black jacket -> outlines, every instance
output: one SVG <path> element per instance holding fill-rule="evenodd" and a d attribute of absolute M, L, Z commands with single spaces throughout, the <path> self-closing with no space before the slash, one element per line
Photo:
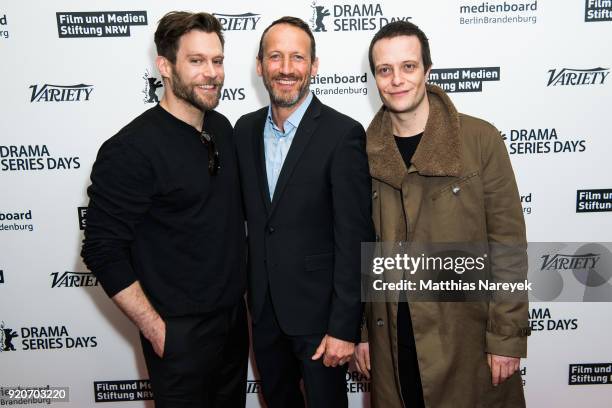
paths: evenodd
<path fill-rule="evenodd" d="M 373 240 L 374 235 L 371 214 L 371 183 L 365 149 L 365 131 L 358 122 L 324 105 L 314 96 L 299 126 L 282 168 L 272 202 L 269 197 L 265 163 L 263 136 L 268 107 L 240 117 L 235 127 L 235 136 L 248 232 L 249 256 L 249 301 L 252 318 L 256 325 L 259 318 L 268 287 L 280 326 L 288 335 L 325 334 L 348 341 L 358 341 L 361 316 L 360 281 L 360 243 Z"/>

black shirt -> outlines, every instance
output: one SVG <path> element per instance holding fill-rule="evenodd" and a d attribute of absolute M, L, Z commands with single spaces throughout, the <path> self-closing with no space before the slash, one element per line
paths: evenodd
<path fill-rule="evenodd" d="M 409 168 L 411 160 L 417 148 L 423 134 L 423 131 L 421 133 L 411 137 L 402 137 L 394 136 L 398 149 L 406 165 L 406 168 Z"/>
<path fill-rule="evenodd" d="M 86 264 L 97 277 L 107 294 L 111 297 L 138 279 L 151 303 L 162 316 L 176 316 L 204 313 L 235 305 L 244 294 L 246 279 L 245 256 L 245 229 L 231 124 L 224 116 L 214 111 L 205 113 L 204 128 L 214 136 L 219 154 L 221 167 L 216 176 L 209 176 L 207 147 L 201 142 L 199 132 L 158 105 L 143 113 L 102 145 L 93 167 L 88 192 L 90 198 L 82 255 Z"/>

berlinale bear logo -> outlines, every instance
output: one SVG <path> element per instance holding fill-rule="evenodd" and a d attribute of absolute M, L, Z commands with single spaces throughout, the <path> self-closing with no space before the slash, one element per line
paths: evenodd
<path fill-rule="evenodd" d="M 17 332 L 10 328 L 6 327 L 3 320 L 0 324 L 0 352 L 5 351 L 14 351 L 16 350 L 13 344 L 12 345 L 12 340 L 18 336 Z"/>
<path fill-rule="evenodd" d="M 317 6 L 314 1 L 311 6 L 313 10 L 313 16 L 310 20 L 312 24 L 311 25 L 314 32 L 327 32 L 326 28 L 323 22 L 324 17 L 330 16 L 329 10 L 322 6 Z"/>
<path fill-rule="evenodd" d="M 162 83 L 158 78 L 151 76 L 151 74 L 147 69 L 143 77 L 145 81 L 145 87 L 142 92 L 145 96 L 143 100 L 145 104 L 146 103 L 159 103 L 159 99 L 156 92 L 158 88 L 164 87 Z"/>

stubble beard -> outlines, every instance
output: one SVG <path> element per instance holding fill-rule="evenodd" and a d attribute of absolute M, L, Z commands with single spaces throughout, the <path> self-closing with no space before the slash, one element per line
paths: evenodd
<path fill-rule="evenodd" d="M 198 96 L 196 91 L 197 85 L 189 85 L 183 82 L 174 69 L 172 72 L 172 82 L 171 86 L 174 94 L 177 98 L 181 99 L 199 110 L 203 112 L 212 110 L 218 106 L 220 99 L 223 83 L 223 81 L 210 80 L 198 85 L 214 85 L 218 86 L 216 95 L 211 98 L 203 98 Z"/>

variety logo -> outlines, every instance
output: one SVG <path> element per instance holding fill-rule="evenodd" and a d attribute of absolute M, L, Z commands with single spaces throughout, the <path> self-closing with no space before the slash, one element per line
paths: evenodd
<path fill-rule="evenodd" d="M 65 325 L 53 325 L 22 327 L 19 329 L 13 329 L 5 326 L 3 320 L 0 325 L 2 336 L 3 351 L 19 351 L 17 350 L 31 351 L 57 349 L 96 348 L 98 344 L 96 336 L 71 336 Z M 19 342 L 15 339 L 21 338 Z"/>
<path fill-rule="evenodd" d="M 578 329 L 578 318 L 564 319 L 553 319 L 549 308 L 534 308 L 529 311 L 529 325 L 532 331 L 572 331 Z"/>
<path fill-rule="evenodd" d="M 56 272 L 51 273 L 52 279 L 51 288 L 74 287 L 91 287 L 98 286 L 98 281 L 96 277 L 93 273 L 89 272 L 76 272 L 66 271 L 62 273 Z"/>
<path fill-rule="evenodd" d="M 253 31 L 256 29 L 257 24 L 261 18 L 260 14 L 249 13 L 239 14 L 232 14 L 212 13 L 218 19 L 222 26 L 224 31 L 244 31 L 248 30 Z"/>
<path fill-rule="evenodd" d="M 87 211 L 88 207 L 78 207 L 78 211 L 79 227 L 80 230 L 85 230 L 86 226 L 87 216 Z"/>
<path fill-rule="evenodd" d="M 50 152 L 47 145 L 0 145 L 0 171 L 31 171 L 54 170 L 75 170 L 80 168 L 80 158 L 77 156 L 51 156 Z"/>
<path fill-rule="evenodd" d="M 69 86 L 59 85 L 45 84 L 41 86 L 37 85 L 30 85 L 29 89 L 32 89 L 31 98 L 30 102 L 71 102 L 88 101 L 93 90 L 93 85 L 80 84 L 76 85 L 67 85 Z"/>
<path fill-rule="evenodd" d="M 586 140 L 578 138 L 564 140 L 559 138 L 559 133 L 556 128 L 534 128 L 530 129 L 511 129 L 506 132 L 501 132 L 503 138 L 507 143 L 509 154 L 514 155 L 542 154 L 557 153 L 581 153 L 586 151 Z"/>
<path fill-rule="evenodd" d="M 463 4 L 459 5 L 459 24 L 466 25 L 491 24 L 523 24 L 528 23 L 535 24 L 537 21 L 537 0 L 530 2 L 486 1 L 479 4 Z"/>
<path fill-rule="evenodd" d="M 590 270 L 595 268 L 601 257 L 600 254 L 595 254 L 589 253 L 580 255 L 572 254 L 556 254 L 552 255 L 548 254 L 542 256 L 543 262 L 541 268 L 542 271 L 547 270 L 576 270 L 583 269 Z"/>
<path fill-rule="evenodd" d="M 98 37 L 126 37 L 130 36 L 130 26 L 147 25 L 147 11 L 98 11 L 96 12 L 57 12 L 56 15 L 58 34 L 59 38 L 75 38 Z"/>
<path fill-rule="evenodd" d="M 7 20 L 7 16 L 8 15 L 4 14 L 0 16 L 0 38 L 3 38 L 8 39 L 9 37 L 9 31 L 5 28 L 8 24 Z"/>
<path fill-rule="evenodd" d="M 546 87 L 553 86 L 570 86 L 593 85 L 603 85 L 609 73 L 609 68 L 600 68 L 586 69 L 574 69 L 570 68 L 554 69 L 549 70 L 549 79 Z"/>
<path fill-rule="evenodd" d="M 569 364 L 569 374 L 568 385 L 582 385 L 605 384 L 612 384 L 612 363 L 592 363 L 588 364 Z"/>
<path fill-rule="evenodd" d="M 397 16 L 393 17 L 385 16 L 381 3 L 372 3 L 364 4 L 360 3 L 344 4 L 337 4 L 329 5 L 329 7 L 318 5 L 317 0 L 311 3 L 312 14 L 309 20 L 313 32 L 342 31 L 348 32 L 353 31 L 370 31 L 377 30 L 389 23 L 395 21 L 406 21 L 412 18 L 407 16 Z"/>
<path fill-rule="evenodd" d="M 35 226 L 31 223 L 32 217 L 32 210 L 27 210 L 21 212 L 17 211 L 7 212 L 0 211 L 0 231 L 17 231 L 22 230 L 32 232 Z M 9 223 L 5 223 L 6 220 Z"/>
<path fill-rule="evenodd" d="M 311 78 L 311 88 L 313 93 L 318 96 L 323 95 L 354 95 L 356 94 L 367 95 L 368 90 L 367 86 L 368 76 L 367 71 L 362 74 L 350 75 L 340 75 L 337 73 L 330 75 L 323 75 L 319 74 Z"/>
<path fill-rule="evenodd" d="M 599 212 L 612 211 L 612 189 L 594 189 L 590 190 L 577 190 L 576 209 L 576 213 L 595 212 Z"/>
<path fill-rule="evenodd" d="M 150 381 L 148 380 L 121 380 L 119 381 L 95 381 L 93 385 L 95 402 L 113 402 L 136 401 L 153 400 L 153 394 Z"/>
<path fill-rule="evenodd" d="M 455 68 L 431 69 L 428 80 L 429 83 L 437 85 L 447 92 L 482 92 L 482 84 L 486 81 L 500 81 L 500 67 L 475 67 L 473 68 Z"/>
<path fill-rule="evenodd" d="M 612 21 L 612 0 L 585 0 L 585 22 L 593 22 L 608 21 Z"/>

